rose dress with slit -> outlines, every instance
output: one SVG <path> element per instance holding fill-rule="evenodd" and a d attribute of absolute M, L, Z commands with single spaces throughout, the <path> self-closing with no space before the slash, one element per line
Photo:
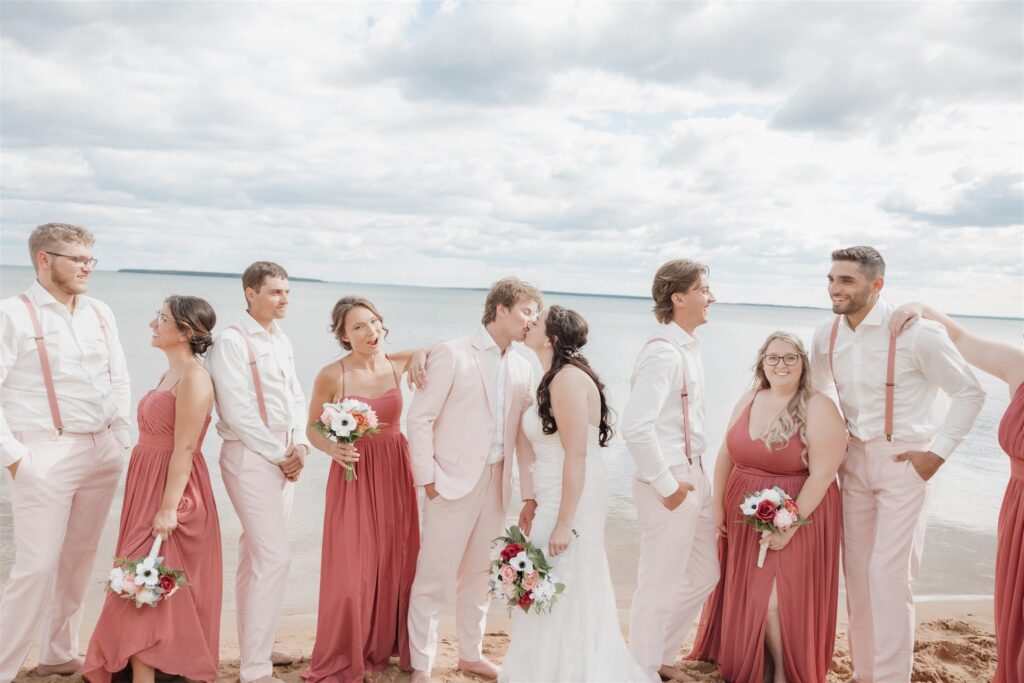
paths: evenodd
<path fill-rule="evenodd" d="M 105 683 L 128 666 L 129 658 L 135 656 L 158 671 L 200 681 L 215 681 L 218 672 L 222 582 L 221 538 L 218 517 L 207 465 L 200 449 L 211 419 L 207 415 L 194 453 L 190 474 L 177 509 L 177 526 L 159 550 L 165 565 L 183 570 L 187 584 L 152 607 L 135 607 L 133 602 L 108 593 L 89 644 L 82 675 L 94 683 Z M 148 555 L 153 542 L 153 521 L 163 499 L 169 462 L 173 453 L 176 396 L 169 390 L 151 390 L 140 399 L 137 414 L 140 438 L 131 455 L 125 485 L 116 556 L 138 559 Z"/>
<path fill-rule="evenodd" d="M 750 403 L 727 434 L 727 447 L 734 464 L 726 484 L 725 501 L 727 536 L 718 539 L 721 579 L 703 608 L 694 648 L 689 658 L 716 662 L 724 679 L 732 683 L 762 683 L 765 664 L 765 633 L 768 604 L 773 584 L 776 588 L 786 676 L 790 683 L 808 683 L 824 681 L 832 659 L 836 627 L 841 526 L 841 500 L 837 484 L 832 482 L 817 508 L 808 517 L 811 523 L 798 529 L 782 551 L 768 551 L 762 568 L 756 567 L 761 532 L 741 520 L 740 503 L 748 494 L 777 485 L 795 500 L 810 473 L 801 457 L 803 443 L 795 434 L 786 446 L 769 451 L 761 438 L 751 438 L 749 431 Z"/>
<path fill-rule="evenodd" d="M 420 545 L 418 507 L 406 437 L 399 431 L 403 401 L 397 373 L 393 371 L 396 386 L 379 397 L 370 398 L 344 393 L 344 366 L 342 362 L 342 387 L 336 402 L 348 397 L 368 403 L 378 416 L 380 433 L 360 438 L 356 443 L 360 458 L 354 466 L 356 477 L 346 482 L 344 469 L 337 461 L 332 462 L 327 487 L 324 518 L 317 631 L 310 666 L 300 673 L 305 680 L 343 683 L 362 681 L 364 672 L 386 669 L 392 654 L 399 655 L 401 669 L 411 669 L 407 625 L 409 598 Z"/>
<path fill-rule="evenodd" d="M 998 540 L 995 579 L 995 617 L 998 663 L 995 679 L 996 683 L 1024 683 L 1024 383 L 1016 391 L 999 425 L 998 436 L 1000 445 L 1010 458 L 1011 473 L 1004 495 L 998 522 Z"/>

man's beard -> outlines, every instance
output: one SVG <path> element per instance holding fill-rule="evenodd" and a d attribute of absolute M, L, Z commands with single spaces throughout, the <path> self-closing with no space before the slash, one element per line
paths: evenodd
<path fill-rule="evenodd" d="M 74 295 L 86 292 L 87 287 L 86 283 L 77 281 L 77 272 L 69 276 L 63 275 L 55 270 L 51 270 L 51 283 L 64 292 L 68 294 Z"/>

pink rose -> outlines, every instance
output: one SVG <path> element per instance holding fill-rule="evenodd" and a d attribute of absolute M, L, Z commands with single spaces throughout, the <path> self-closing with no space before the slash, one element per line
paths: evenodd
<path fill-rule="evenodd" d="M 369 411 L 367 414 L 368 421 L 371 428 L 378 428 L 379 424 L 378 418 L 375 412 Z"/>
<path fill-rule="evenodd" d="M 319 419 L 321 423 L 325 425 L 330 426 L 333 420 L 338 414 L 336 410 L 328 405 L 325 405 L 322 413 Z"/>
<path fill-rule="evenodd" d="M 774 520 L 774 525 L 781 530 L 787 530 L 796 520 L 793 514 L 787 509 L 783 508 L 776 513 Z"/>
<path fill-rule="evenodd" d="M 514 581 L 518 572 L 509 565 L 507 564 L 502 566 L 499 573 L 504 583 L 510 583 Z"/>
<path fill-rule="evenodd" d="M 538 585 L 539 581 L 539 575 L 537 571 L 533 571 L 526 576 L 523 581 L 523 588 L 527 591 L 531 590 Z"/>
<path fill-rule="evenodd" d="M 133 578 L 126 576 L 123 582 L 122 593 L 131 595 L 136 593 L 140 590 L 140 586 L 136 584 Z"/>

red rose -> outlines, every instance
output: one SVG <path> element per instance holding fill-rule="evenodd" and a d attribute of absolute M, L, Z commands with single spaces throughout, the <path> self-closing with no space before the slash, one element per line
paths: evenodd
<path fill-rule="evenodd" d="M 504 561 L 507 562 L 524 550 L 523 546 L 516 543 L 511 543 L 504 548 L 501 552 L 501 556 Z"/>
<path fill-rule="evenodd" d="M 526 608 L 533 603 L 533 599 L 530 597 L 530 593 L 526 592 L 519 598 L 518 602 L 518 606 L 522 608 Z"/>
<path fill-rule="evenodd" d="M 758 519 L 764 522 L 771 523 L 773 520 L 778 507 L 771 501 L 766 499 L 761 501 L 758 506 L 755 515 Z"/>
<path fill-rule="evenodd" d="M 176 581 L 172 576 L 168 575 L 161 575 L 159 582 L 160 587 L 166 592 L 173 590 L 176 585 Z"/>

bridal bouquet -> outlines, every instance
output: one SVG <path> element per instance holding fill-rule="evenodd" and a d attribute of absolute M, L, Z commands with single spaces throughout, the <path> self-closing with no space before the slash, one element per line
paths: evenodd
<path fill-rule="evenodd" d="M 489 579 L 489 594 L 496 599 L 505 600 L 510 613 L 513 607 L 518 607 L 528 613 L 532 607 L 539 613 L 549 612 L 557 597 L 566 587 L 551 573 L 551 568 L 543 552 L 531 543 L 517 526 L 510 526 L 503 535 L 495 539 L 491 552 L 491 575 Z"/>
<path fill-rule="evenodd" d="M 361 437 L 377 433 L 379 424 L 375 411 L 366 403 L 350 398 L 346 398 L 340 402 L 334 403 L 324 403 L 321 415 L 314 428 L 328 439 L 338 443 L 353 443 Z M 351 481 L 355 476 L 354 467 L 345 468 L 345 481 Z"/>
<path fill-rule="evenodd" d="M 762 569 L 768 546 L 764 540 L 772 533 L 785 531 L 792 527 L 811 523 L 800 515 L 795 501 L 778 486 L 774 486 L 746 495 L 739 508 L 744 516 L 741 521 L 752 525 L 761 532 L 762 540 L 756 566 Z"/>
<path fill-rule="evenodd" d="M 158 556 L 162 540 L 157 536 L 148 555 L 138 561 L 127 558 L 115 558 L 113 567 L 110 572 L 106 587 L 117 596 L 133 602 L 137 608 L 147 605 L 155 608 L 158 602 L 167 599 L 179 590 L 186 582 L 183 570 L 172 568 L 162 564 L 163 557 Z"/>

